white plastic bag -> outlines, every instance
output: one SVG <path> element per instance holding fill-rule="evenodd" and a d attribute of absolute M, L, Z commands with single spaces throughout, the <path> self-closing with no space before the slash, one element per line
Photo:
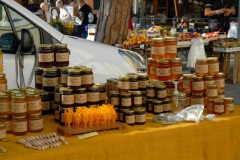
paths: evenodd
<path fill-rule="evenodd" d="M 196 59 L 199 59 L 206 58 L 205 52 L 204 43 L 202 39 L 203 38 L 195 38 L 197 39 L 192 39 L 191 41 L 191 45 L 190 50 L 188 54 L 187 67 L 190 68 L 195 68 Z"/>
<path fill-rule="evenodd" d="M 237 38 L 237 33 L 238 35 L 237 31 L 238 33 L 238 23 L 233 21 L 231 22 L 230 23 L 230 29 L 229 29 L 227 37 L 230 38 Z"/>
<path fill-rule="evenodd" d="M 91 23 L 93 22 L 94 18 L 94 16 L 92 12 L 89 12 L 88 17 L 88 22 Z"/>

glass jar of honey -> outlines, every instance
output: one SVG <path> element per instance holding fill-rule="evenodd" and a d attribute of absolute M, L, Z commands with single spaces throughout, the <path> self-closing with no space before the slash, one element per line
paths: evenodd
<path fill-rule="evenodd" d="M 51 106 L 51 100 L 48 92 L 40 92 L 41 99 L 42 103 L 42 114 L 45 115 L 50 114 L 51 110 L 50 112 Z"/>
<path fill-rule="evenodd" d="M 56 108 L 54 112 L 54 118 L 55 122 L 59 123 L 59 119 L 60 117 L 59 116 L 60 112 L 59 114 L 60 110 L 60 105 L 56 105 Z"/>
<path fill-rule="evenodd" d="M 54 92 L 55 88 L 56 85 L 57 87 L 58 83 L 58 79 L 57 68 L 47 68 L 49 69 L 44 69 L 43 75 L 41 76 L 43 76 L 43 80 L 42 89 L 47 92 Z"/>
<path fill-rule="evenodd" d="M 118 88 L 118 79 L 115 79 L 115 77 L 112 81 L 112 89 L 110 90 L 115 91 L 119 91 Z"/>
<path fill-rule="evenodd" d="M 146 101 L 146 110 L 148 113 L 152 113 L 153 111 L 153 102 L 151 101 L 155 100 L 151 98 L 147 98 Z"/>
<path fill-rule="evenodd" d="M 7 133 L 11 133 L 12 127 L 12 118 L 10 114 L 6 114 L 4 115 L 0 115 L 0 123 L 5 123 L 6 125 L 6 131 Z"/>
<path fill-rule="evenodd" d="M 164 85 L 157 85 L 155 86 L 156 90 L 156 96 L 158 100 L 163 100 L 167 97 L 166 86 Z"/>
<path fill-rule="evenodd" d="M 148 58 L 147 63 L 147 69 L 148 67 L 147 72 L 149 79 L 156 79 L 156 72 L 157 64 L 157 60 L 156 60 L 152 58 Z"/>
<path fill-rule="evenodd" d="M 182 67 L 181 58 L 173 58 L 172 60 L 171 58 L 170 67 L 171 68 L 170 71 L 171 69 L 170 74 L 170 79 L 173 80 L 179 80 L 182 76 L 183 75 L 182 71 Z"/>
<path fill-rule="evenodd" d="M 166 58 L 165 57 L 165 43 L 164 38 L 154 38 L 152 39 L 151 48 L 151 58 L 158 60 Z"/>
<path fill-rule="evenodd" d="M 217 75 L 215 74 L 219 73 L 219 64 L 218 57 L 209 57 L 208 59 L 207 57 L 208 63 L 208 75 Z"/>
<path fill-rule="evenodd" d="M 204 104 L 204 100 L 203 93 L 192 93 L 191 100 L 191 105 L 200 104 L 204 105 L 202 104 Z"/>
<path fill-rule="evenodd" d="M 129 78 L 130 80 L 129 76 L 120 76 L 118 79 L 118 88 L 120 93 L 124 92 L 128 92 L 130 88 L 130 82 Z"/>
<path fill-rule="evenodd" d="M 20 136 L 24 135 L 28 132 L 28 128 L 26 115 L 22 116 L 13 116 L 12 119 L 12 134 L 17 135 L 15 136 Z"/>
<path fill-rule="evenodd" d="M 40 89 L 42 89 L 42 79 L 43 69 L 38 67 L 35 69 L 35 88 Z"/>
<path fill-rule="evenodd" d="M 130 75 L 129 78 L 129 90 L 132 91 L 138 91 L 139 89 L 138 75 Z"/>
<path fill-rule="evenodd" d="M 39 93 L 31 91 L 32 92 L 28 92 L 27 95 L 27 110 L 28 114 L 41 113 L 42 113 L 42 103 L 41 98 Z"/>
<path fill-rule="evenodd" d="M 163 113 L 163 101 L 155 100 L 151 101 L 153 102 L 153 113 L 157 115 L 158 114 Z"/>
<path fill-rule="evenodd" d="M 106 97 L 107 99 L 106 94 L 106 84 L 104 83 L 96 83 L 98 84 L 94 84 L 99 87 L 99 93 L 100 91 L 99 96 L 99 105 L 106 104 Z"/>
<path fill-rule="evenodd" d="M 224 90 L 218 90 L 218 94 L 217 98 L 225 98 Z"/>
<path fill-rule="evenodd" d="M 100 99 L 100 91 L 98 86 L 91 86 L 93 87 L 89 87 L 87 91 L 87 96 L 88 106 L 95 105 L 99 105 Z"/>
<path fill-rule="evenodd" d="M 69 51 L 67 47 L 67 44 L 55 44 L 55 66 L 58 67 L 65 67 L 69 65 Z"/>
<path fill-rule="evenodd" d="M 141 91 L 142 93 L 142 106 L 146 106 L 146 91 Z"/>
<path fill-rule="evenodd" d="M 77 89 L 81 87 L 81 81 L 82 83 L 81 78 L 81 70 L 77 69 L 69 69 L 68 71 L 68 75 L 67 86 L 72 89 Z"/>
<path fill-rule="evenodd" d="M 38 53 L 38 58 L 39 64 L 38 62 L 39 67 L 44 68 L 49 68 L 54 66 L 54 49 L 52 44 L 42 44 L 39 46 Z"/>
<path fill-rule="evenodd" d="M 160 60 L 157 62 L 156 75 L 156 79 L 160 81 L 166 81 L 170 80 L 170 64 L 169 60 Z"/>
<path fill-rule="evenodd" d="M 92 68 L 85 68 L 81 70 L 82 77 L 81 82 L 82 80 L 82 87 L 86 88 L 91 87 L 93 86 L 94 82 L 94 78 L 92 70 Z"/>
<path fill-rule="evenodd" d="M 118 91 L 111 91 L 110 94 L 110 105 L 111 103 L 114 107 L 115 108 L 119 108 L 120 104 L 120 96 Z"/>
<path fill-rule="evenodd" d="M 202 77 L 208 75 L 208 63 L 207 59 L 197 59 L 195 65 L 195 74 L 200 77 Z"/>
<path fill-rule="evenodd" d="M 28 115 L 28 131 L 34 133 L 43 131 L 43 117 L 41 113 L 41 112 L 39 113 L 32 113 Z"/>
<path fill-rule="evenodd" d="M 136 108 L 135 111 L 135 124 L 145 124 L 146 122 L 146 112 L 144 108 Z"/>
<path fill-rule="evenodd" d="M 207 89 L 207 85 L 213 85 L 214 83 L 213 76 L 208 75 L 203 77 L 204 85 L 204 90 L 206 90 Z"/>
<path fill-rule="evenodd" d="M 181 77 L 178 81 L 177 88 L 179 92 L 183 92 L 183 77 Z"/>
<path fill-rule="evenodd" d="M 225 107 L 224 106 L 224 100 L 222 99 L 214 99 L 213 102 L 213 113 L 217 115 L 223 114 L 224 112 Z"/>
<path fill-rule="evenodd" d="M 166 47 L 165 52 L 165 58 L 175 58 L 177 55 L 177 42 L 176 37 L 165 37 L 165 49 Z"/>
<path fill-rule="evenodd" d="M 207 111 L 210 115 L 211 114 L 213 113 L 213 100 L 215 99 L 207 99 L 207 105 L 206 103 Z"/>
<path fill-rule="evenodd" d="M 131 93 L 126 92 L 122 92 L 120 95 L 120 102 L 121 108 L 126 109 L 130 109 L 132 106 L 132 102 Z"/>
<path fill-rule="evenodd" d="M 183 74 L 183 90 L 186 92 L 190 92 L 192 89 L 192 80 L 193 74 Z"/>
<path fill-rule="evenodd" d="M 54 100 L 56 105 L 59 105 L 60 103 L 60 88 L 64 87 L 62 85 L 58 85 L 55 87 L 54 94 Z"/>
<path fill-rule="evenodd" d="M 153 84 L 149 84 L 148 83 L 147 88 L 146 94 L 147 98 L 155 98 L 156 96 L 155 90 L 155 86 Z"/>
<path fill-rule="evenodd" d="M 7 89 L 7 83 L 6 74 L 4 73 L 0 73 L 0 92 L 5 92 Z"/>
<path fill-rule="evenodd" d="M 209 98 L 213 98 L 211 99 L 217 98 L 218 94 L 217 85 L 213 84 L 211 85 L 207 85 L 206 93 L 206 97 Z"/>
<path fill-rule="evenodd" d="M 131 92 L 132 98 L 132 107 L 138 108 L 136 107 L 142 107 L 142 92 L 140 91 L 133 91 Z"/>
<path fill-rule="evenodd" d="M 124 113 L 125 111 L 129 111 L 131 109 L 120 109 L 119 114 L 119 120 L 120 122 L 124 122 L 125 121 L 124 117 Z"/>
<path fill-rule="evenodd" d="M 61 88 L 60 91 L 60 106 L 63 107 L 74 107 L 74 97 L 73 90 L 69 88 Z"/>
<path fill-rule="evenodd" d="M 140 74 L 138 75 L 139 89 L 141 91 L 146 91 L 146 85 L 149 84 L 149 79 L 147 75 L 145 74 Z"/>
<path fill-rule="evenodd" d="M 123 112 L 124 118 L 124 122 L 129 125 L 134 125 L 135 123 L 135 111 L 133 110 L 126 110 Z"/>
<path fill-rule="evenodd" d="M 225 109 L 224 109 L 226 114 L 232 113 L 234 110 L 234 98 L 226 97 L 224 99 L 224 105 Z"/>
<path fill-rule="evenodd" d="M 204 91 L 204 82 L 202 77 L 193 76 L 195 77 L 192 78 L 192 87 L 191 85 L 192 91 L 190 92 L 195 93 L 203 93 Z"/>
<path fill-rule="evenodd" d="M 26 116 L 27 110 L 27 104 L 26 95 L 24 94 L 18 93 L 20 94 L 15 94 L 12 96 L 11 103 L 11 112 L 12 116 Z"/>
<path fill-rule="evenodd" d="M 166 88 L 167 98 L 172 98 L 174 92 L 175 86 L 173 82 L 171 81 L 167 81 L 166 83 L 165 81 Z"/>
<path fill-rule="evenodd" d="M 224 73 L 220 72 L 219 73 L 215 75 L 213 79 L 214 79 L 214 82 L 217 86 L 218 90 L 224 90 L 225 84 L 225 78 Z"/>
<path fill-rule="evenodd" d="M 5 93 L 0 93 L 0 115 L 4 115 L 12 113 L 11 112 L 11 104 L 10 106 L 11 99 L 9 94 Z"/>
<path fill-rule="evenodd" d="M 171 102 L 169 98 L 167 98 L 163 100 L 163 113 L 167 113 L 171 112 Z"/>
<path fill-rule="evenodd" d="M 67 87 L 68 75 L 68 70 L 72 68 L 70 67 L 63 67 L 59 70 L 61 70 L 61 84 L 63 87 Z"/>
<path fill-rule="evenodd" d="M 87 106 L 87 93 L 86 88 L 81 88 L 77 89 L 73 91 L 74 97 L 74 105 L 75 107 L 82 106 Z"/>

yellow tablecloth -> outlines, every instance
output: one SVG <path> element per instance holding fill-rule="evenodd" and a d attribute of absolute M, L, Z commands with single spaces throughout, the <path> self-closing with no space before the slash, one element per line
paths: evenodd
<path fill-rule="evenodd" d="M 47 160 L 53 159 L 60 160 L 64 160 L 68 159 L 73 160 L 78 159 L 96 160 L 117 159 L 121 160 L 132 159 L 147 159 L 151 160 L 155 159 L 164 160 L 240 160 L 240 107 L 235 107 L 234 114 L 217 116 L 218 117 L 213 121 L 205 120 L 197 124 L 193 122 L 183 122 L 172 125 L 164 125 L 160 123 L 154 123 L 148 122 L 144 125 L 127 126 L 127 124 L 123 130 L 111 130 L 99 132 L 99 136 L 93 137 L 88 139 L 80 140 L 75 136 L 66 139 L 70 143 L 67 145 L 62 145 L 62 147 L 40 151 L 33 149 L 26 148 L 22 145 L 16 143 L 17 140 L 23 137 L 19 137 L 8 134 L 7 136 L 8 142 L 0 142 L 0 145 L 6 148 L 8 152 L 0 154 L 0 160 Z M 58 125 L 54 121 L 52 116 L 48 116 L 44 118 L 44 124 L 45 128 L 43 132 L 35 134 L 29 133 L 25 136 L 39 135 L 55 131 Z M 154 115 L 148 115 L 148 121 Z"/>

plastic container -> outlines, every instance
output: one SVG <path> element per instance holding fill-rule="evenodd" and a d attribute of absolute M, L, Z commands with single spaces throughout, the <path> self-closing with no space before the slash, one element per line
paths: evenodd
<path fill-rule="evenodd" d="M 151 48 L 151 58 L 158 60 L 166 58 L 165 57 L 165 43 L 164 38 L 154 38 L 152 39 Z"/>

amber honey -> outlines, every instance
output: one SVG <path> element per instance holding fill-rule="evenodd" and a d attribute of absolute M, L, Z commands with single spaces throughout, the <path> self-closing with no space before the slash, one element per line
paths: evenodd
<path fill-rule="evenodd" d="M 170 73 L 171 71 L 170 79 L 175 80 L 179 80 L 182 76 L 183 75 L 182 72 L 182 67 L 181 58 L 173 58 L 172 60 L 171 58 L 170 67 L 171 69 Z"/>
<path fill-rule="evenodd" d="M 21 136 L 26 134 L 28 131 L 27 120 L 26 115 L 24 116 L 13 116 L 12 119 L 12 133 L 17 136 Z"/>
<path fill-rule="evenodd" d="M 175 58 L 177 55 L 177 42 L 175 37 L 166 37 L 165 40 L 165 58 Z"/>
<path fill-rule="evenodd" d="M 38 57 L 39 63 L 39 67 L 45 68 L 49 68 L 54 66 L 54 60 L 55 62 L 54 56 L 54 52 L 53 45 L 51 44 L 41 44 L 39 47 L 38 51 L 39 59 Z"/>
<path fill-rule="evenodd" d="M 43 117 L 41 113 L 41 112 L 39 113 L 29 114 L 28 117 L 28 131 L 31 132 L 35 133 L 37 132 L 41 132 L 43 129 Z"/>
<path fill-rule="evenodd" d="M 218 94 L 217 85 L 213 84 L 211 85 L 207 85 L 206 93 L 206 97 L 209 98 L 217 98 Z"/>
<path fill-rule="evenodd" d="M 42 112 L 42 104 L 40 94 L 35 92 L 28 92 L 27 95 L 27 111 L 29 114 L 38 113 Z"/>
<path fill-rule="evenodd" d="M 157 61 L 154 59 L 150 58 L 149 57 L 147 61 L 148 75 L 149 79 L 156 79 L 156 75 Z"/>
<path fill-rule="evenodd" d="M 159 60 L 157 64 L 156 73 L 156 79 L 160 81 L 166 81 L 170 80 L 170 61 L 168 60 Z"/>
<path fill-rule="evenodd" d="M 5 92 L 7 89 L 7 83 L 6 74 L 4 73 L 0 73 L 0 92 Z"/>
<path fill-rule="evenodd" d="M 218 57 L 209 57 L 208 59 L 207 57 L 208 63 L 208 75 L 217 75 L 215 74 L 219 73 L 219 64 Z"/>
<path fill-rule="evenodd" d="M 12 96 L 11 105 L 11 112 L 12 116 L 26 116 L 27 110 L 27 104 L 26 95 L 24 94 L 18 93 L 20 94 L 15 94 Z"/>
<path fill-rule="evenodd" d="M 203 93 L 204 91 L 204 82 L 202 78 L 203 77 L 193 77 L 192 80 L 192 88 L 191 86 L 192 90 L 192 93 Z"/>
<path fill-rule="evenodd" d="M 203 93 L 192 93 L 191 100 L 191 105 L 200 104 L 204 104 L 204 100 Z"/>
<path fill-rule="evenodd" d="M 208 63 L 207 59 L 197 59 L 195 65 L 195 74 L 200 77 L 202 77 L 208 75 Z"/>
<path fill-rule="evenodd" d="M 212 114 L 213 112 L 213 99 L 207 99 L 207 105 L 206 103 L 207 111 L 208 113 Z"/>
<path fill-rule="evenodd" d="M 224 100 L 222 99 L 214 99 L 213 102 L 213 113 L 219 115 L 224 113 L 224 108 L 225 110 L 224 104 Z"/>
<path fill-rule="evenodd" d="M 215 83 L 214 82 L 213 76 L 210 76 L 208 75 L 203 77 L 204 85 L 204 90 L 208 89 L 207 88 L 207 85 L 211 85 Z"/>
<path fill-rule="evenodd" d="M 9 95 L 10 94 L 5 93 L 1 93 L 0 96 L 0 115 L 10 114 L 11 112 L 11 107 L 10 103 L 11 99 Z"/>
<path fill-rule="evenodd" d="M 120 93 L 123 92 L 128 92 L 130 88 L 130 80 L 129 76 L 122 76 L 124 77 L 120 76 L 118 79 L 118 88 Z"/>
<path fill-rule="evenodd" d="M 193 75 L 194 74 L 183 74 L 183 81 L 182 79 L 183 86 L 182 87 L 185 92 L 190 92 L 192 88 L 191 83 Z"/>
<path fill-rule="evenodd" d="M 163 38 L 153 38 L 151 45 L 151 56 L 152 58 L 157 60 L 164 59 L 165 57 L 165 43 Z"/>
<path fill-rule="evenodd" d="M 220 72 L 219 73 L 215 75 L 213 79 L 214 79 L 214 82 L 217 86 L 218 90 L 224 90 L 225 84 L 225 78 L 224 73 Z"/>
<path fill-rule="evenodd" d="M 229 97 L 225 97 L 227 98 L 224 98 L 224 107 L 225 109 L 224 110 L 226 114 L 232 113 L 234 110 L 234 99 Z"/>

